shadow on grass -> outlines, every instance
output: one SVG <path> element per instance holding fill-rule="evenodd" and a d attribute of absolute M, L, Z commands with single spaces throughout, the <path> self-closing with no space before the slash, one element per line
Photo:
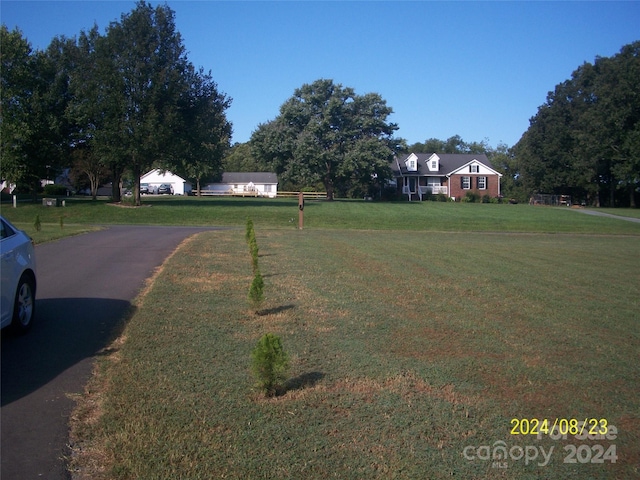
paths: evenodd
<path fill-rule="evenodd" d="M 305 373 L 293 378 L 289 379 L 285 384 L 283 390 L 283 394 L 290 391 L 301 390 L 307 388 L 312 388 L 322 380 L 325 376 L 325 374 L 321 372 L 314 372 Z"/>
<path fill-rule="evenodd" d="M 295 308 L 295 305 L 291 304 L 287 305 L 284 305 L 276 307 L 260 310 L 255 313 L 259 316 L 264 316 L 268 315 L 275 314 Z"/>

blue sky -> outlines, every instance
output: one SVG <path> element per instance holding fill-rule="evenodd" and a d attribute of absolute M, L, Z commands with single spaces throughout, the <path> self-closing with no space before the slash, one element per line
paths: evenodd
<path fill-rule="evenodd" d="M 570 78 L 572 72 L 585 61 L 593 62 L 596 56 L 613 56 L 624 45 L 640 39 L 640 2 L 388 2 L 384 1 L 332 2 L 167 1 L 176 13 L 176 25 L 193 64 L 210 70 L 221 91 L 234 99 L 227 114 L 234 127 L 233 142 L 246 142 L 258 125 L 277 117 L 280 105 L 293 95 L 295 89 L 320 78 L 329 78 L 360 93 L 378 92 L 395 112 L 389 119 L 400 126 L 397 134 L 410 144 L 432 138 L 444 139 L 457 134 L 467 141 L 487 140 L 492 147 L 502 142 L 512 147 L 529 126 L 529 120 L 556 85 Z M 35 48 L 44 49 L 56 35 L 73 37 L 97 24 L 100 31 L 135 7 L 134 1 L 1 1 L 0 20 L 10 29 L 18 27 Z"/>

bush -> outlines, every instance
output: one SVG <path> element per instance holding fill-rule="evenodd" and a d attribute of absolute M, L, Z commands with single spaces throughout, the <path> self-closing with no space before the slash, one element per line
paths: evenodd
<path fill-rule="evenodd" d="M 284 384 L 289 366 L 289 358 L 282 345 L 280 338 L 276 335 L 268 333 L 261 338 L 256 345 L 251 354 L 252 360 L 252 370 L 258 381 L 257 387 L 264 392 L 266 396 L 274 396 L 281 390 Z"/>
<path fill-rule="evenodd" d="M 491 196 L 488 194 L 486 194 L 482 196 L 482 203 L 491 203 Z"/>
<path fill-rule="evenodd" d="M 460 200 L 463 202 L 471 203 L 475 203 L 479 202 L 481 197 L 478 193 L 470 191 L 466 191 L 465 196 Z"/>
<path fill-rule="evenodd" d="M 255 236 L 253 222 L 251 218 L 247 218 L 245 235 L 245 239 L 248 244 L 250 244 L 251 239 L 256 237 Z"/>
<path fill-rule="evenodd" d="M 248 297 L 250 302 L 257 311 L 261 304 L 264 299 L 264 282 L 261 274 L 259 270 L 255 270 L 254 278 L 250 286 L 249 291 Z"/>
<path fill-rule="evenodd" d="M 57 184 L 48 184 L 44 186 L 44 193 L 45 195 L 56 196 L 63 196 L 67 195 L 68 190 L 65 186 Z"/>

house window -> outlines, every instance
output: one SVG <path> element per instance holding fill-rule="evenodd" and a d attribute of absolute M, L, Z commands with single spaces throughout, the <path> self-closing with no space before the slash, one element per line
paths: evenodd
<path fill-rule="evenodd" d="M 431 170 L 437 170 L 437 160 L 436 162 L 435 160 L 431 162 Z"/>
<path fill-rule="evenodd" d="M 480 190 L 485 190 L 487 187 L 487 177 L 482 176 L 478 176 L 480 177 L 477 177 L 477 188 Z"/>
<path fill-rule="evenodd" d="M 477 165 L 470 165 L 470 173 L 479 173 L 479 165 L 475 164 Z"/>
<path fill-rule="evenodd" d="M 416 170 L 416 167 L 415 160 L 410 160 L 409 165 L 409 170 L 414 171 Z"/>
<path fill-rule="evenodd" d="M 467 176 L 462 176 L 461 179 L 461 185 L 462 189 L 467 190 L 471 189 L 471 177 Z"/>

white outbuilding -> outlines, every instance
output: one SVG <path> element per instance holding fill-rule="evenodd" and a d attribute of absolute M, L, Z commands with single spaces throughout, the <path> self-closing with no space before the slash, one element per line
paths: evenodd
<path fill-rule="evenodd" d="M 164 184 L 168 184 L 172 186 L 173 192 L 176 195 L 188 195 L 192 189 L 192 183 L 168 171 L 163 171 L 159 169 L 155 169 L 141 176 L 140 181 L 141 184 L 148 184 L 150 193 L 151 192 L 157 193 L 159 187 Z"/>
<path fill-rule="evenodd" d="M 257 196 L 273 198 L 277 197 L 277 188 L 278 182 L 276 173 L 260 172 L 224 172 L 220 182 L 212 183 L 207 184 L 201 193 L 204 195 L 238 195 Z"/>

